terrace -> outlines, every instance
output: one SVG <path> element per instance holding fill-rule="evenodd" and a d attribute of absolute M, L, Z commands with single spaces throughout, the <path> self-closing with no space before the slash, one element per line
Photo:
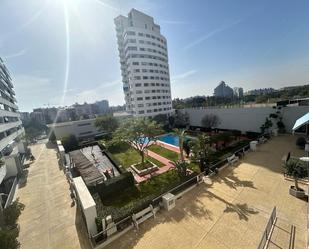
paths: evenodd
<path fill-rule="evenodd" d="M 304 156 L 305 152 L 295 147 L 296 136 L 282 135 L 272 139 L 259 147 L 258 151 L 247 154 L 239 165 L 226 167 L 216 176 L 210 178 L 189 192 L 180 199 L 176 200 L 176 207 L 170 211 L 159 211 L 155 219 L 151 219 L 143 223 L 138 231 L 132 230 L 110 244 L 105 248 L 205 248 L 216 249 L 233 248 L 237 249 L 246 248 L 257 248 L 269 217 L 274 206 L 278 209 L 278 218 L 275 225 L 268 248 L 288 248 L 290 237 L 291 225 L 296 227 L 294 248 L 306 248 L 307 230 L 306 216 L 307 212 L 307 200 L 299 199 L 289 195 L 289 188 L 293 183 L 283 177 L 282 158 L 290 151 L 294 157 Z"/>

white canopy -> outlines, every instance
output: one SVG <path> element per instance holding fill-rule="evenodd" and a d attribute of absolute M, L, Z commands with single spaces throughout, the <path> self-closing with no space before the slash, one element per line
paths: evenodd
<path fill-rule="evenodd" d="M 296 120 L 296 121 L 292 129 L 294 131 L 304 125 L 309 123 L 309 113 L 306 114 L 300 118 Z"/>

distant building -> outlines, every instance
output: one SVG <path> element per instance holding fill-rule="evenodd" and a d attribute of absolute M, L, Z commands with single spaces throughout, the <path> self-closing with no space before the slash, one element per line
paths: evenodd
<path fill-rule="evenodd" d="M 36 121 L 41 124 L 46 124 L 46 122 L 45 115 L 41 112 L 35 111 L 30 113 L 30 117 L 31 119 Z"/>
<path fill-rule="evenodd" d="M 237 98 L 243 98 L 244 94 L 243 88 L 241 87 L 234 87 L 233 92 L 234 90 L 234 96 Z"/>
<path fill-rule="evenodd" d="M 126 110 L 136 116 L 154 116 L 160 114 L 170 114 L 172 111 L 172 105 L 167 46 L 167 42 L 165 37 L 161 34 L 159 25 L 154 23 L 154 18 L 132 8 L 127 17 L 121 15 L 115 18 L 116 31 L 120 61 L 124 94 L 125 96 Z"/>
<path fill-rule="evenodd" d="M 98 101 L 94 104 L 98 106 L 98 113 L 96 114 L 104 114 L 109 112 L 109 102 L 106 100 L 100 100 L 102 101 Z"/>
<path fill-rule="evenodd" d="M 233 97 L 234 93 L 233 89 L 227 85 L 224 81 L 221 81 L 218 86 L 214 89 L 214 96 L 217 97 Z"/>
<path fill-rule="evenodd" d="M 22 122 L 28 122 L 30 119 L 30 113 L 28 112 L 20 112 L 20 117 Z"/>

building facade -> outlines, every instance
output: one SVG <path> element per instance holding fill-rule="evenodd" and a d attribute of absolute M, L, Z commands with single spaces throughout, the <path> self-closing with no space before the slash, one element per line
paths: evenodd
<path fill-rule="evenodd" d="M 234 90 L 234 97 L 239 98 L 243 98 L 244 94 L 243 88 L 241 87 L 234 87 L 233 92 Z"/>
<path fill-rule="evenodd" d="M 217 97 L 233 97 L 234 93 L 233 89 L 227 85 L 224 81 L 221 81 L 218 86 L 214 89 L 214 96 Z"/>
<path fill-rule="evenodd" d="M 1 58 L 0 59 L 0 93 L 1 91 L 0 100 L 0 154 L 2 155 L 6 154 L 5 152 L 8 146 L 10 147 L 19 136 L 24 134 L 24 131 L 18 110 L 18 106 L 16 104 L 15 93 L 13 89 L 13 84 L 9 72 Z"/>
<path fill-rule="evenodd" d="M 160 114 L 170 114 L 172 110 L 171 92 L 169 70 L 167 46 L 166 38 L 160 32 L 160 26 L 154 23 L 153 18 L 132 8 L 127 17 L 120 15 L 114 19 L 116 27 L 117 38 L 121 69 L 124 95 L 125 95 L 126 111 L 136 116 L 154 116 Z"/>

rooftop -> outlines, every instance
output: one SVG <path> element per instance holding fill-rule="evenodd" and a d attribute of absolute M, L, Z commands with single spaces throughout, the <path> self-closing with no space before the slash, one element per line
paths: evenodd
<path fill-rule="evenodd" d="M 95 182 L 101 180 L 106 180 L 107 178 L 105 174 L 107 170 L 110 177 L 114 174 L 116 176 L 120 174 L 117 169 L 110 160 L 100 148 L 97 144 L 94 146 L 89 146 L 75 151 L 69 152 L 72 162 L 79 173 L 85 182 L 87 186 L 91 185 Z"/>
<path fill-rule="evenodd" d="M 176 201 L 176 207 L 170 211 L 160 211 L 155 219 L 151 219 L 140 225 L 140 229 L 131 231 L 105 248 L 177 248 L 242 249 L 257 248 L 273 207 L 276 206 L 278 218 L 268 248 L 288 248 L 290 235 L 291 225 L 296 227 L 295 248 L 306 248 L 307 232 L 306 216 L 307 212 L 307 200 L 302 200 L 289 195 L 289 188 L 294 182 L 284 179 L 282 167 L 282 157 L 290 151 L 293 156 L 303 156 L 305 152 L 296 148 L 295 143 L 297 136 L 283 135 L 272 139 L 265 144 L 260 146 L 258 151 L 248 153 L 239 165 L 223 169 L 217 176 L 198 186 Z"/>

